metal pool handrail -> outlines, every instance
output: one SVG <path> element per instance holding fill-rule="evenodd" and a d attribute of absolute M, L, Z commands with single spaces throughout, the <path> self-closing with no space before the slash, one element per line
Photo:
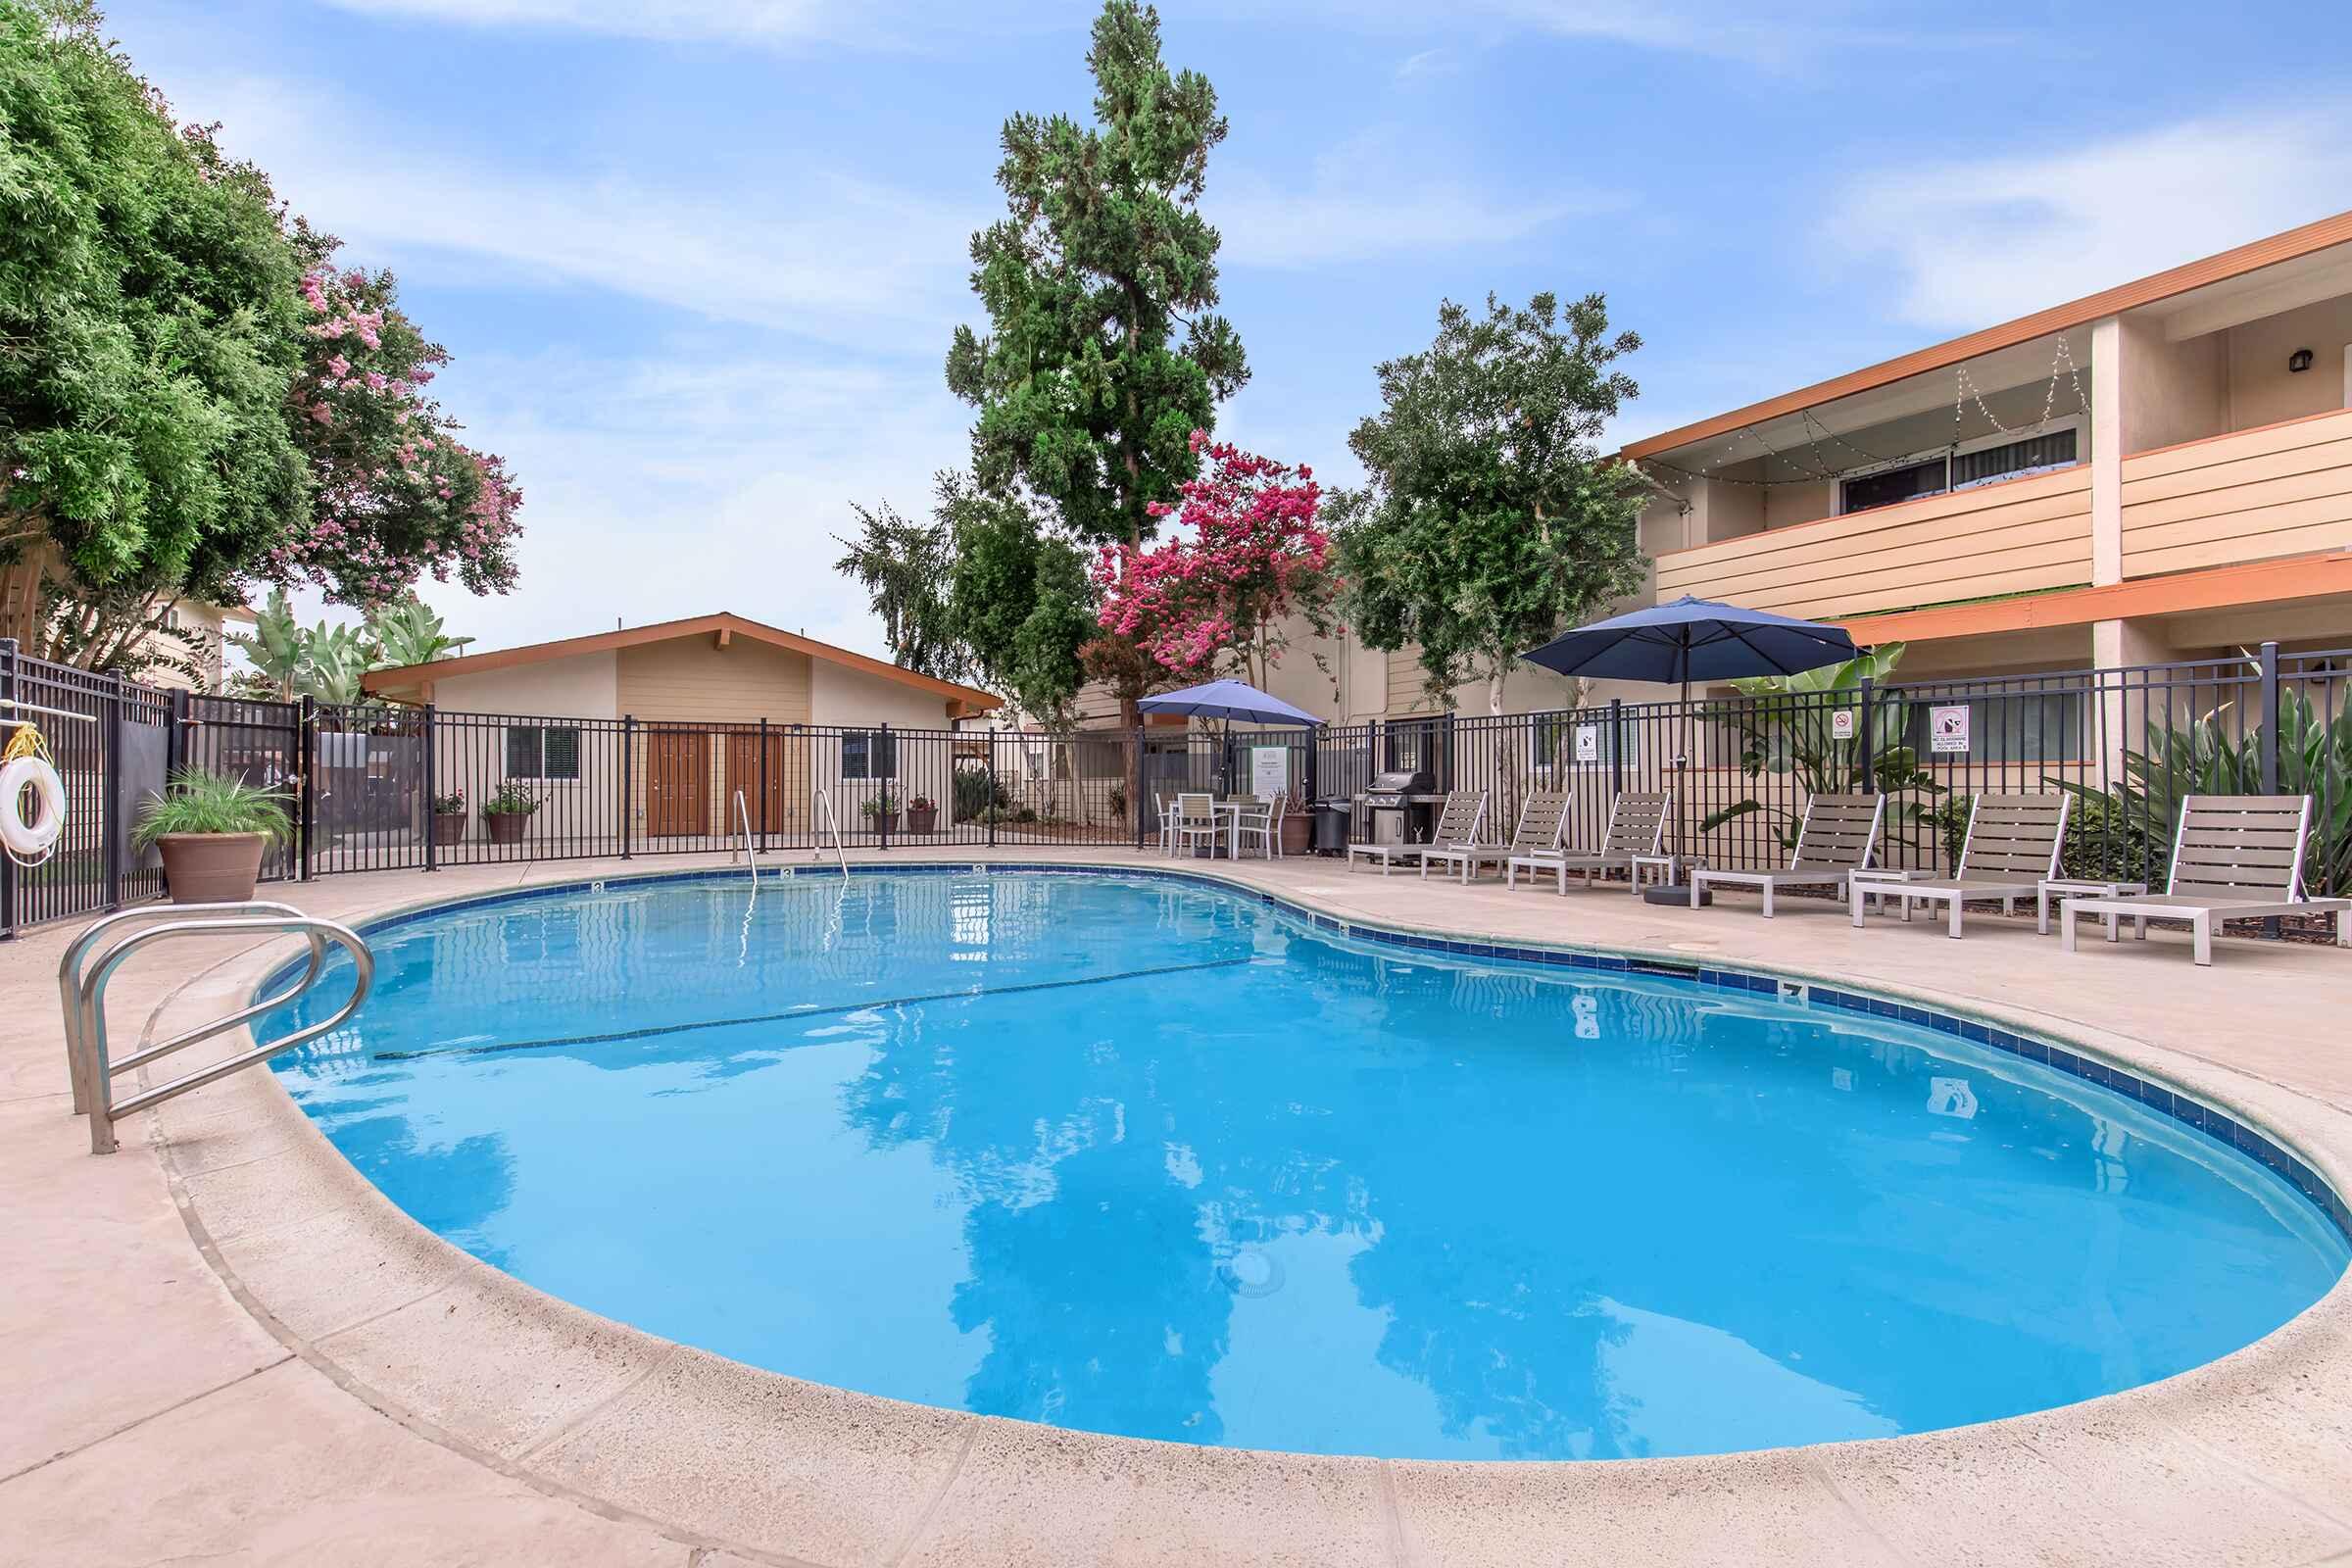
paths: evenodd
<path fill-rule="evenodd" d="M 298 913 L 284 917 L 177 920 L 139 932 L 111 948 L 81 982 L 77 1001 L 90 1026 L 83 1042 L 81 1074 L 88 1091 L 92 1152 L 99 1155 L 117 1151 L 114 1124 L 122 1118 L 270 1058 L 340 1027 L 357 1011 L 371 988 L 374 970 L 373 955 L 363 938 L 343 924 Z M 103 993 L 114 972 L 132 954 L 151 943 L 187 935 L 300 934 L 314 943 L 314 961 L 297 987 L 227 1020 L 133 1054 L 120 1064 L 109 1064 Z M 158 1056 L 302 995 L 317 978 L 321 939 L 334 941 L 353 956 L 355 983 L 352 996 L 333 1016 L 117 1102 L 112 1096 L 113 1073 Z"/>
<path fill-rule="evenodd" d="M 93 1027 L 90 1010 L 81 996 L 82 964 L 103 934 L 129 921 L 220 915 L 249 916 L 267 914 L 300 918 L 304 911 L 280 902 L 255 900 L 238 902 L 141 906 L 112 913 L 90 924 L 70 943 L 58 965 L 58 985 L 67 1045 L 73 1114 L 86 1114 L 90 1102 L 82 1068 L 87 1042 Z M 119 1070 L 191 1045 L 252 1019 L 287 1002 L 314 983 L 325 958 L 325 939 L 312 932 L 308 968 L 295 989 L 153 1047 L 135 1058 L 116 1065 Z"/>
<path fill-rule="evenodd" d="M 837 814 L 830 791 L 820 785 L 812 791 L 811 841 L 811 859 L 820 859 L 824 836 L 829 836 L 845 879 L 849 874 Z M 825 830 L 823 837 L 815 832 L 817 816 L 822 816 Z"/>
<path fill-rule="evenodd" d="M 743 858 L 748 863 L 753 884 L 756 890 L 758 882 L 758 848 L 753 838 L 750 815 L 745 792 L 739 789 L 733 793 L 733 823 L 731 827 L 731 839 L 740 836 Z M 730 864 L 736 856 L 731 848 Z M 739 835 L 732 830 L 739 827 Z"/>

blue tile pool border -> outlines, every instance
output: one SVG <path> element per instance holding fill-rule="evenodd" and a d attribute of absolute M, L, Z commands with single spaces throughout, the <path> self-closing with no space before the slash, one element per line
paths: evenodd
<path fill-rule="evenodd" d="M 2103 1087 L 2220 1142 L 2267 1168 L 2309 1200 L 2346 1240 L 2352 1243 L 2352 1206 L 2304 1158 L 2237 1117 L 2158 1080 L 2090 1056 L 2074 1047 L 1991 1021 L 1844 985 L 1831 986 L 1794 974 L 1558 945 L 1506 944 L 1337 917 L 1271 892 L 1217 875 L 1170 867 L 1006 860 L 928 860 L 894 864 L 861 862 L 846 870 L 850 877 L 995 874 L 1069 875 L 1166 881 L 1208 889 L 1276 908 L 1304 924 L 1350 939 L 1411 951 L 1688 982 L 1706 988 L 1781 999 L 1785 988 L 1799 988 L 1796 1004 L 1902 1022 L 2001 1052 Z M 433 914 L 626 887 L 740 879 L 744 872 L 701 869 L 621 874 L 554 882 L 412 906 L 366 921 L 358 929 L 365 935 Z M 795 877 L 841 877 L 842 867 L 778 870 Z M 292 973 L 292 960 L 266 976 L 257 998 Z"/>

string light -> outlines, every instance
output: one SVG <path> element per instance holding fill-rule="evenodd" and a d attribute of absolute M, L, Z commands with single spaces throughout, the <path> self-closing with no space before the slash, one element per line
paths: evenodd
<path fill-rule="evenodd" d="M 2044 434 L 2055 416 L 2055 401 L 2062 374 L 2077 397 L 2077 414 L 2088 412 L 2088 404 L 2068 340 L 2061 334 L 2057 342 L 2040 419 L 2029 429 L 2012 429 L 1992 414 L 1965 367 L 1955 367 L 1954 427 L 1951 442 L 1895 457 L 1871 451 L 1830 429 L 1809 407 L 1797 412 L 1814 466 L 1809 467 L 1790 454 L 1777 450 L 1751 425 L 1740 426 L 1711 465 L 1694 470 L 1654 458 L 1641 460 L 1643 470 L 1662 470 L 1681 479 L 1758 489 L 1816 483 L 1840 476 L 1820 446 L 1824 439 L 1871 465 L 1903 466 L 1954 450 L 1964 438 L 1965 412 L 1970 403 L 1997 434 L 2018 438 Z M 1763 449 L 1766 467 L 1775 459 L 1798 470 L 1800 477 L 1751 479 L 1721 474 L 1720 467 L 1733 461 L 1749 461 L 1740 455 L 1743 444 L 1750 442 Z M 1659 482 L 1659 489 L 1687 508 L 1690 500 Z"/>

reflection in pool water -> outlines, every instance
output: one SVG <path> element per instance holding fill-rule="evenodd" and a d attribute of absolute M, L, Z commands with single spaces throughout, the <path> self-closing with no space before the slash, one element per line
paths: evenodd
<path fill-rule="evenodd" d="M 1673 982 L 1362 948 L 1209 887 L 1106 875 L 802 877 L 750 895 L 740 878 L 614 886 L 428 914 L 376 934 L 378 987 L 354 1028 L 280 1062 L 286 1086 L 350 1158 L 417 1220 L 539 1288 L 652 1332 L 776 1370 L 897 1397 L 1103 1432 L 1250 1447 L 1402 1456 L 1565 1458 L 1706 1452 L 1932 1429 L 2054 1405 L 2171 1374 L 2252 1341 L 2317 1298 L 2345 1267 L 2346 1246 L 2303 1197 L 2224 1146 L 2112 1093 L 1935 1033 Z"/>

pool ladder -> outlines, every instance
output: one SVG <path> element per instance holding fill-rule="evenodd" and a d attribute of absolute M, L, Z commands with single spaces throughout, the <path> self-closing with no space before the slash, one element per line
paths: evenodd
<path fill-rule="evenodd" d="M 730 864 L 739 857 L 748 863 L 752 882 L 756 892 L 759 879 L 758 869 L 760 849 L 753 836 L 746 793 L 739 789 L 733 795 L 733 828 L 730 834 Z"/>
<path fill-rule="evenodd" d="M 89 1115 L 92 1153 L 111 1153 L 119 1147 L 114 1125 L 124 1117 L 275 1056 L 340 1027 L 355 1013 L 372 988 L 373 956 L 366 941 L 343 924 L 309 915 L 281 902 L 248 901 L 235 903 L 142 906 L 108 915 L 85 928 L 67 949 L 57 971 L 74 1113 Z M 104 992 L 119 966 L 138 950 L 178 936 L 301 935 L 309 941 L 308 960 L 301 977 L 281 993 L 115 1060 L 109 1054 Z M 353 995 L 331 1017 L 207 1065 L 163 1084 L 118 1100 L 112 1078 L 258 1018 L 304 996 L 319 978 L 330 940 L 352 956 L 355 979 Z M 91 962 L 90 954 L 114 928 L 133 920 L 165 921 L 122 938 Z"/>
<path fill-rule="evenodd" d="M 824 837 L 829 837 L 845 880 L 849 874 L 841 833 L 831 793 L 821 785 L 812 791 L 811 831 L 811 860 L 820 859 Z M 816 830 L 820 817 L 822 824 L 822 837 Z"/>

